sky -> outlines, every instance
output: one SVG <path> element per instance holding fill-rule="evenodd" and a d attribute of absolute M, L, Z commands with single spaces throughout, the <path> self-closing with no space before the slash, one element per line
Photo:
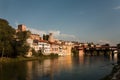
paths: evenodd
<path fill-rule="evenodd" d="M 17 29 L 17 27 L 18 24 L 22 24 L 26 25 L 28 29 L 32 31 L 32 33 L 37 33 L 41 35 L 50 33 L 50 32 L 54 33 L 54 36 L 59 39 L 66 40 L 84 42 L 92 42 L 101 44 L 108 43 L 112 45 L 114 45 L 118 43 L 120 43 L 120 0 L 0 0 L 0 17 L 9 21 L 10 25 Z"/>

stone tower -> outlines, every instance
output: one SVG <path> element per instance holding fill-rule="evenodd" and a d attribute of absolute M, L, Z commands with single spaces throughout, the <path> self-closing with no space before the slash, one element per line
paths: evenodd
<path fill-rule="evenodd" d="M 18 25 L 18 31 L 26 31 L 26 26 L 22 24 Z"/>
<path fill-rule="evenodd" d="M 48 41 L 50 42 L 54 42 L 54 40 L 53 33 L 51 33 L 50 32 Z"/>

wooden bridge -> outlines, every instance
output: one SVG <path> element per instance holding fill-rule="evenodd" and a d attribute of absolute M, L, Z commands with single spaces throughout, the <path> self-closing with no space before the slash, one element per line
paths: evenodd
<path fill-rule="evenodd" d="M 117 47 L 115 46 L 108 46 L 94 47 L 87 47 L 75 46 L 76 49 L 79 50 L 79 54 L 82 55 L 113 55 L 113 57 L 116 52 L 117 54 Z"/>

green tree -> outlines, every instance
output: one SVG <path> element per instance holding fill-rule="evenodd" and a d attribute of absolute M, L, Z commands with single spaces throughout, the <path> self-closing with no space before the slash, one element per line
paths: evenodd
<path fill-rule="evenodd" d="M 17 32 L 16 34 L 15 29 L 10 26 L 8 21 L 4 19 L 1 19 L 0 17 L 0 56 L 3 57 L 3 56 L 6 57 L 17 57 L 18 55 L 22 55 L 23 56 L 29 49 L 30 48 L 28 44 L 27 46 L 26 39 L 30 36 L 31 32 L 29 31 Z"/>
<path fill-rule="evenodd" d="M 15 29 L 12 28 L 9 24 L 7 20 L 3 19 L 0 18 L 0 56 L 4 57 L 2 56 L 9 56 L 7 57 L 12 56 L 13 52 L 12 43 L 13 37 L 14 39 Z"/>
<path fill-rule="evenodd" d="M 49 39 L 49 35 L 47 35 L 43 34 L 43 40 L 48 40 Z"/>
<path fill-rule="evenodd" d="M 31 32 L 29 31 L 24 31 L 22 32 L 17 32 L 16 35 L 17 36 L 16 43 L 18 43 L 14 46 L 16 46 L 15 49 L 17 53 L 17 55 L 24 56 L 26 53 L 26 51 L 27 53 L 30 48 L 29 45 L 28 46 L 26 41 L 28 37 L 29 39 Z"/>
<path fill-rule="evenodd" d="M 118 45 L 117 43 L 117 48 L 120 49 L 120 42 Z"/>
<path fill-rule="evenodd" d="M 109 47 L 111 45 L 107 43 L 103 46 L 105 46 Z"/>
<path fill-rule="evenodd" d="M 77 47 L 75 47 L 71 49 L 71 53 L 72 51 L 73 55 L 77 56 L 75 55 L 79 55 L 79 49 L 78 51 Z"/>

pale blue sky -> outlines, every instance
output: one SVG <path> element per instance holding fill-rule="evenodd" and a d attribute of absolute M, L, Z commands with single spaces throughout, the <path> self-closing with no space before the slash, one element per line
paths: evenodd
<path fill-rule="evenodd" d="M 78 40 L 82 42 L 95 42 L 100 43 L 107 42 L 113 44 L 119 43 L 120 41 L 120 0 L 0 0 L 0 18 L 3 18 L 8 20 L 13 27 L 18 27 L 15 25 L 20 24 L 24 24 L 30 29 L 34 32 L 36 31 L 36 33 L 41 33 L 40 35 L 44 34 L 42 33 L 54 32 L 57 38 L 61 39 L 70 40 Z"/>

